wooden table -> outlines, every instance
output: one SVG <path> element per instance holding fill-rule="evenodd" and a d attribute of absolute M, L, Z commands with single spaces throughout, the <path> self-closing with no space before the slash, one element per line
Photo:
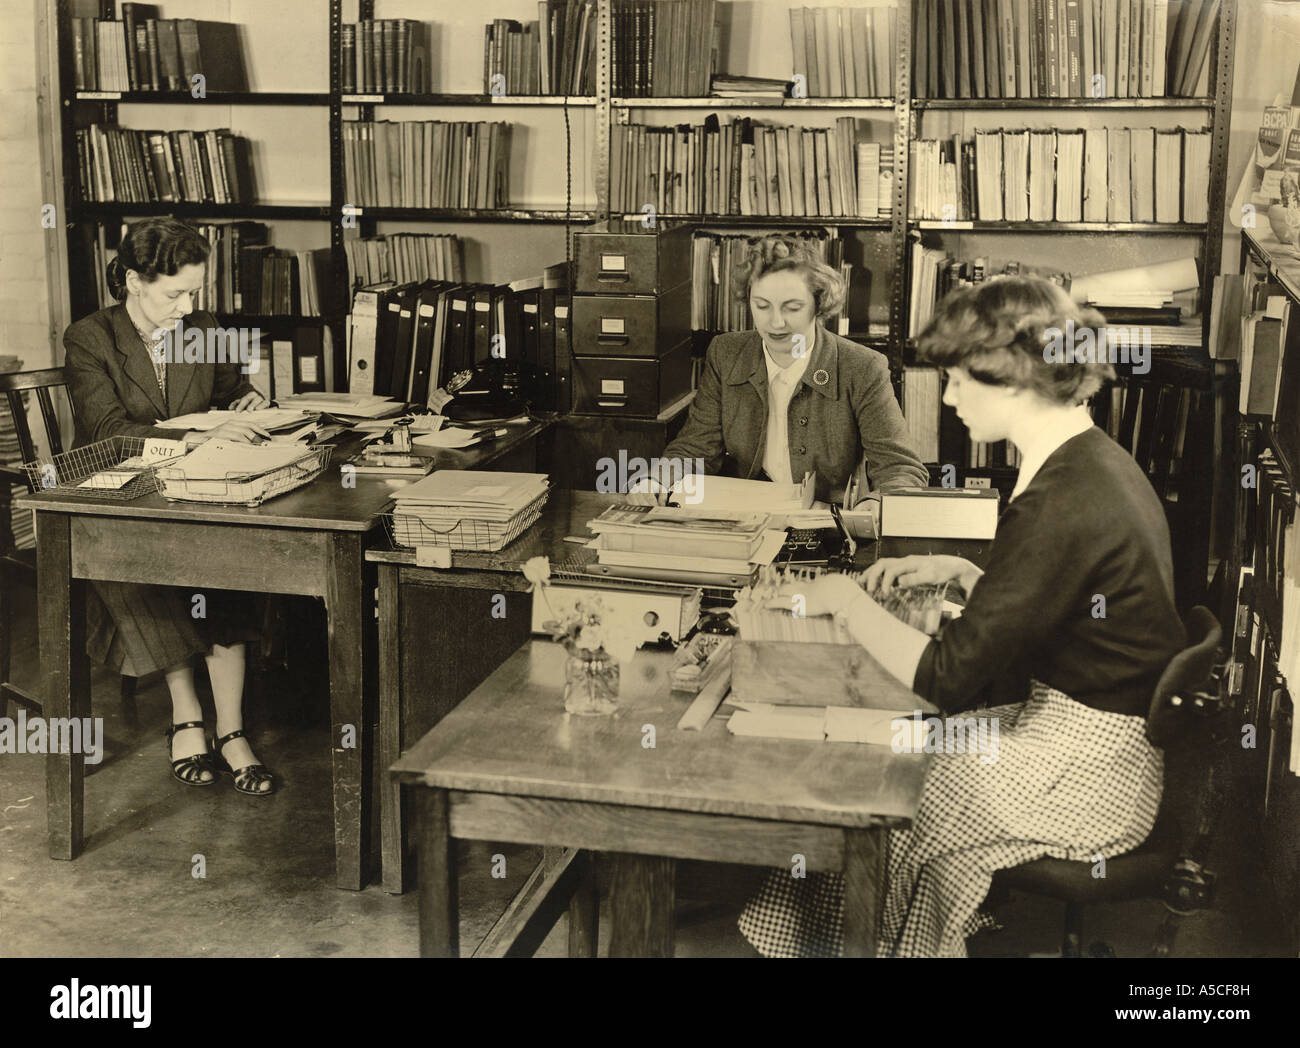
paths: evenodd
<path fill-rule="evenodd" d="M 413 550 L 372 549 L 365 558 L 378 565 L 379 614 L 379 700 L 378 749 L 380 769 L 386 769 L 530 638 L 531 596 L 521 566 L 533 556 L 547 556 L 553 566 L 594 555 L 565 538 L 590 536 L 585 525 L 607 506 L 623 502 L 623 496 L 555 488 L 537 524 L 500 552 L 453 551 L 451 569 L 417 566 Z M 383 778 L 379 786 L 383 888 L 390 893 L 402 893 L 409 885 L 407 798 L 399 780 Z M 954 553 L 982 564 L 987 552 L 988 542 L 915 539 L 888 539 L 859 546 L 859 560 L 864 566 L 879 557 L 933 552 Z"/>
<path fill-rule="evenodd" d="M 613 861 L 610 953 L 614 956 L 668 956 L 672 955 L 675 860 L 688 859 L 789 868 L 802 855 L 808 871 L 837 871 L 845 876 L 845 954 L 874 956 L 883 897 L 886 830 L 908 824 L 916 812 L 929 757 L 924 754 L 897 754 L 882 746 L 731 737 L 720 715 L 698 733 L 674 727 L 690 698 L 668 691 L 669 653 L 641 651 L 623 671 L 619 712 L 610 718 L 570 717 L 563 712 L 564 648 L 546 639 L 526 643 L 394 765 L 392 778 L 414 788 L 419 807 L 420 955 L 459 955 L 455 839 L 471 839 L 550 846 L 610 854 Z M 574 903 L 582 922 L 569 942 L 594 953 L 594 908 L 589 887 Z"/>
<path fill-rule="evenodd" d="M 402 481 L 357 474 L 354 487 L 343 487 L 338 467 L 357 447 L 360 439 L 350 435 L 339 442 L 329 468 L 310 484 L 254 508 L 170 502 L 155 493 L 122 503 L 96 499 L 56 489 L 22 497 L 17 504 L 36 511 L 39 641 L 47 718 L 89 716 L 89 670 L 85 647 L 85 580 L 105 580 L 323 597 L 328 615 L 336 874 L 338 887 L 359 890 L 367 884 L 370 843 L 371 724 L 374 701 L 376 639 L 373 570 L 363 558 L 367 539 Z M 74 859 L 84 848 L 84 761 L 80 753 L 47 756 L 48 848 L 53 859 Z M 519 468 L 535 460 L 536 438 L 550 423 L 518 425 L 509 436 L 469 450 L 441 452 L 435 459 L 439 468 Z"/>
<path fill-rule="evenodd" d="M 379 596 L 379 708 L 378 747 L 380 767 L 384 770 L 530 638 L 531 588 L 522 575 L 522 564 L 533 556 L 547 556 L 553 567 L 585 552 L 582 547 L 565 541 L 568 536 L 590 537 L 585 524 L 609 505 L 623 501 L 622 496 L 553 488 L 540 520 L 523 535 L 500 552 L 453 551 L 451 570 L 417 566 L 413 550 L 374 549 L 365 558 L 377 565 Z M 406 803 L 400 784 L 384 777 L 380 786 L 382 873 L 384 891 L 400 894 L 408 884 Z"/>

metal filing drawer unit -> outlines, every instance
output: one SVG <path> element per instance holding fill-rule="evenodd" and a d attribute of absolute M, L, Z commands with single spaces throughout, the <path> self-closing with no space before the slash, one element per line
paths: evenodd
<path fill-rule="evenodd" d="M 577 269 L 573 301 L 573 409 L 576 414 L 654 418 L 689 392 L 691 367 L 690 296 L 690 229 L 682 227 L 664 232 L 632 230 L 628 232 L 585 231 L 575 234 Z"/>

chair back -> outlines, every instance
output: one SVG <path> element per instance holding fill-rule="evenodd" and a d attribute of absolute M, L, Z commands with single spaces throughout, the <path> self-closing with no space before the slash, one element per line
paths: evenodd
<path fill-rule="evenodd" d="M 0 374 L 0 390 L 7 398 L 23 462 L 28 463 L 36 460 L 38 453 L 32 434 L 22 394 L 34 390 L 40 411 L 46 444 L 52 456 L 64 453 L 60 428 L 51 390 L 68 385 L 65 368 L 52 368 L 35 371 L 6 373 Z M 31 490 L 30 480 L 24 470 L 2 469 L 0 473 L 9 483 L 26 485 Z"/>
<path fill-rule="evenodd" d="M 1198 905 L 1205 905 L 1205 875 L 1200 866 L 1206 861 L 1226 794 L 1226 757 L 1223 743 L 1230 735 L 1229 710 L 1219 671 L 1222 631 L 1211 611 L 1199 605 L 1188 613 L 1185 624 L 1190 644 L 1171 660 L 1156 687 L 1148 713 L 1146 733 L 1150 742 L 1164 750 L 1165 769 L 1164 788 L 1158 824 L 1167 826 L 1177 843 L 1179 859 L 1166 886 L 1167 902 L 1177 898 L 1179 906 L 1192 906 L 1194 896 L 1200 898 Z"/>

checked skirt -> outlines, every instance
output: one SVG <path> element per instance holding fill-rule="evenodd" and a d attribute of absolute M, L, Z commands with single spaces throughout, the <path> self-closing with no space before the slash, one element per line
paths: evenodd
<path fill-rule="evenodd" d="M 1163 755 L 1145 739 L 1143 718 L 1098 710 L 1073 701 L 1066 694 L 1034 681 L 1027 702 L 964 713 L 999 719 L 996 761 L 977 753 L 933 754 L 916 817 L 910 828 L 889 831 L 887 851 L 887 891 L 880 937 L 881 956 L 966 956 L 965 938 L 992 921 L 979 911 L 996 871 L 1048 856 L 1095 863 L 1099 857 L 1114 858 L 1141 845 L 1154 826 L 1163 786 Z M 786 870 L 773 870 L 743 911 L 738 927 L 755 948 L 769 957 L 839 956 L 842 950 L 843 889 L 841 875 L 813 873 L 797 880 Z"/>

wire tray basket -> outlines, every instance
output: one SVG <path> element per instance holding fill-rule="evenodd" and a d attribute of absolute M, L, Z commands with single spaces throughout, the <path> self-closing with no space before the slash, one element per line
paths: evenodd
<path fill-rule="evenodd" d="M 155 471 L 156 489 L 168 501 L 213 503 L 253 507 L 309 483 L 327 468 L 333 449 L 332 444 L 306 449 L 298 459 L 272 470 L 259 473 L 233 473 L 224 478 L 199 480 L 186 478 L 176 466 L 165 466 Z"/>
<path fill-rule="evenodd" d="M 463 518 L 448 526 L 437 526 L 417 516 L 397 513 L 384 515 L 394 548 L 442 547 L 457 550 L 496 552 L 514 541 L 538 520 L 549 495 L 547 490 L 533 500 L 511 520 L 499 522 Z"/>
<path fill-rule="evenodd" d="M 62 490 L 97 499 L 114 500 L 129 500 L 156 491 L 155 472 L 174 459 L 163 459 L 145 464 L 142 459 L 147 438 L 120 435 L 53 456 L 46 456 L 23 464 L 32 491 Z"/>

